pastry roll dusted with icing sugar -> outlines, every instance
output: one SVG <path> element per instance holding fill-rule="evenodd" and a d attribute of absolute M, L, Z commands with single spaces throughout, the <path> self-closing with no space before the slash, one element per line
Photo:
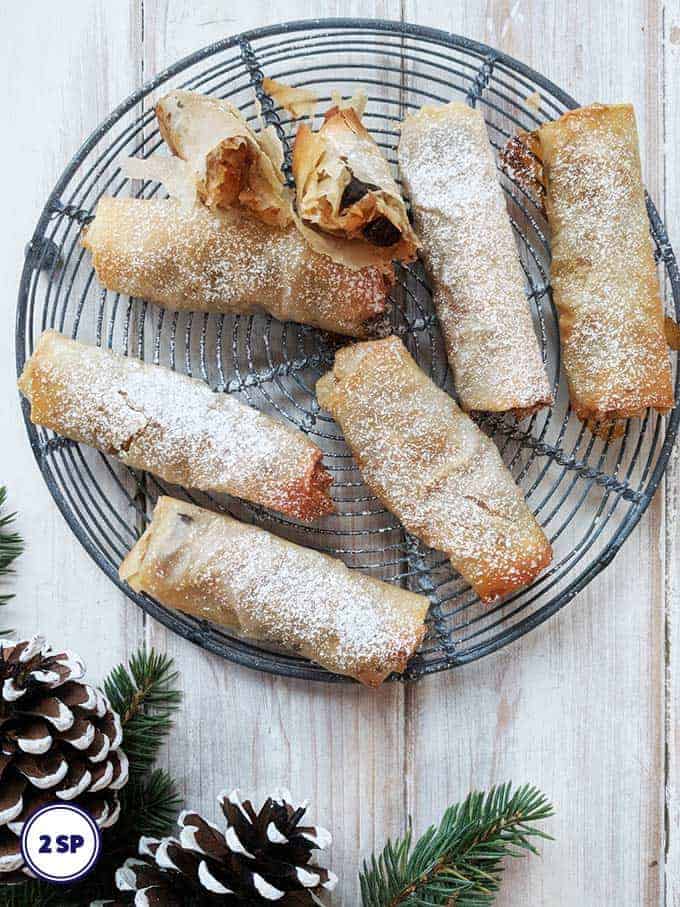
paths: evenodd
<path fill-rule="evenodd" d="M 648 406 L 666 412 L 674 403 L 669 359 L 664 334 L 664 317 L 645 203 L 634 111 L 630 104 L 606 105 L 597 104 L 569 112 L 538 130 L 546 191 L 545 206 L 552 233 L 551 284 L 558 311 L 563 359 L 574 409 L 581 420 L 605 423 L 642 414 Z"/>
<path fill-rule="evenodd" d="M 299 322 L 333 332 L 358 337 L 367 337 L 384 312 L 392 279 L 375 266 L 354 270 L 311 250 L 293 224 L 284 229 L 270 226 L 237 210 L 212 212 L 200 204 L 190 209 L 173 199 L 102 198 L 98 203 L 95 219 L 87 228 L 82 244 L 91 252 L 98 279 L 109 290 L 145 299 L 171 309 L 228 313 L 246 313 L 263 309 L 279 320 Z"/>
<path fill-rule="evenodd" d="M 431 547 L 445 552 L 453 565 L 473 587 L 482 600 L 490 601 L 530 583 L 551 560 L 551 547 L 493 443 L 457 405 L 422 372 L 397 337 L 345 347 L 337 353 L 334 368 L 317 382 L 318 402 L 336 418 L 355 457 L 367 485 L 408 530 Z"/>
<path fill-rule="evenodd" d="M 515 412 L 521 416 L 552 403 L 552 395 L 524 290 L 524 278 L 482 113 L 462 103 L 454 102 L 442 107 L 425 107 L 404 121 L 399 144 L 399 167 L 414 211 L 416 228 L 422 241 L 424 258 L 431 282 L 435 307 L 441 324 L 461 406 L 466 411 Z"/>
<path fill-rule="evenodd" d="M 133 589 L 147 593 L 165 605 L 236 630 L 255 640 L 265 640 L 293 650 L 337 673 L 347 674 L 368 685 L 378 686 L 390 672 L 401 672 L 424 636 L 428 599 L 365 575 L 324 554 L 288 542 L 261 529 L 164 496 L 157 503 L 151 524 L 120 566 L 120 575 Z"/>
<path fill-rule="evenodd" d="M 195 92 L 175 90 L 162 98 L 154 107 L 161 134 L 173 154 L 189 163 L 196 176 L 199 197 L 210 208 L 240 206 L 250 209 L 258 218 L 266 223 L 283 227 L 291 221 L 290 200 L 285 193 L 280 170 L 261 144 L 261 139 L 249 127 L 238 110 L 227 101 Z"/>
<path fill-rule="evenodd" d="M 332 479 L 321 465 L 322 452 L 301 433 L 223 394 L 213 393 L 206 384 L 167 369 L 72 340 L 50 330 L 42 335 L 20 378 L 19 388 L 31 403 L 31 420 L 64 436 L 113 455 L 131 467 L 152 472 L 168 482 L 205 491 L 225 492 L 306 521 L 334 511 L 328 491 Z"/>
<path fill-rule="evenodd" d="M 409 261 L 416 257 L 419 242 L 409 222 L 405 204 L 398 186 L 392 175 L 390 166 L 354 108 L 350 106 L 344 108 L 334 107 L 325 114 L 323 125 L 318 132 L 313 132 L 307 124 L 300 125 L 296 136 L 293 155 L 293 172 L 296 182 L 298 214 L 304 223 L 332 235 L 369 244 L 381 251 L 386 262 L 394 260 Z"/>

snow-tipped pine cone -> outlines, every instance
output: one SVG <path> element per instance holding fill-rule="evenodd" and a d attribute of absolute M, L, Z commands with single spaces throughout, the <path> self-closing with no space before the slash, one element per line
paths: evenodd
<path fill-rule="evenodd" d="M 128 760 L 121 748 L 122 736 L 121 721 L 102 692 L 81 681 L 86 670 L 79 657 L 68 651 L 52 650 L 40 635 L 18 642 L 0 641 L 0 883 L 23 880 L 31 874 L 21 857 L 20 838 L 23 825 L 36 810 L 50 802 L 71 801 L 86 809 L 101 828 L 109 827 L 117 821 L 120 809 L 117 791 L 128 781 Z"/>
<path fill-rule="evenodd" d="M 299 905 L 315 903 L 312 895 L 335 888 L 338 879 L 334 874 L 311 863 L 313 851 L 326 849 L 331 843 L 331 835 L 323 828 L 299 825 L 308 804 L 294 805 L 287 790 L 278 790 L 268 799 L 257 814 L 249 800 L 241 801 L 238 791 L 220 794 L 218 800 L 227 822 L 226 830 L 220 829 L 194 812 L 183 811 L 178 818 L 179 838 L 140 839 L 139 858 L 128 859 L 115 875 L 118 889 L 134 897 L 134 907 L 185 907 L 192 904 L 247 905 L 251 907 L 265 907 L 270 904 Z"/>

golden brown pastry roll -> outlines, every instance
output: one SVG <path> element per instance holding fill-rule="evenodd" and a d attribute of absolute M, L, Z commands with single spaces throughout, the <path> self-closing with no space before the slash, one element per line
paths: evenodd
<path fill-rule="evenodd" d="M 341 349 L 336 355 L 334 368 L 320 379 L 316 387 L 319 404 L 331 413 L 340 426 L 369 488 L 401 521 L 407 530 L 431 547 L 445 552 L 456 570 L 470 583 L 482 600 L 489 601 L 530 583 L 551 560 L 551 547 L 493 443 L 457 405 L 423 373 L 396 336 L 382 340 L 365 342 Z"/>
<path fill-rule="evenodd" d="M 642 414 L 648 406 L 666 412 L 674 403 L 669 357 L 664 336 L 664 317 L 644 197 L 634 108 L 628 104 L 608 105 L 594 104 L 568 113 L 538 130 L 546 190 L 545 205 L 552 233 L 551 283 L 558 312 L 563 359 L 573 408 L 581 420 L 605 423 Z"/>
<path fill-rule="evenodd" d="M 520 416 L 552 403 L 552 395 L 524 290 L 524 278 L 482 113 L 462 103 L 454 102 L 442 107 L 425 107 L 403 122 L 398 154 L 401 174 L 412 205 L 433 292 L 433 299 L 443 332 L 461 406 L 466 411 L 516 412 Z"/>
<path fill-rule="evenodd" d="M 238 109 L 225 100 L 190 91 L 176 90 L 166 95 L 156 104 L 155 111 L 161 134 L 172 152 L 190 164 L 196 176 L 199 198 L 210 208 L 240 206 L 250 209 L 258 218 L 266 223 L 283 227 L 291 221 L 290 200 L 285 193 L 281 172 L 274 164 L 261 144 L 258 136 L 250 129 Z"/>
<path fill-rule="evenodd" d="M 284 229 L 269 226 L 238 211 L 212 212 L 200 205 L 191 209 L 172 199 L 101 198 L 93 221 L 87 228 L 82 244 L 91 251 L 99 282 L 112 291 L 142 298 L 173 309 L 227 313 L 248 313 L 262 308 L 281 321 L 295 321 L 342 334 L 364 338 L 370 333 L 372 325 L 384 312 L 391 279 L 376 268 L 352 270 L 310 250 L 294 225 Z"/>
<path fill-rule="evenodd" d="M 341 561 L 276 537 L 264 530 L 168 497 L 159 498 L 151 524 L 120 566 L 120 577 L 136 590 L 145 592 L 167 606 L 234 629 L 252 639 L 270 641 L 300 654 L 337 673 L 349 675 L 369 686 L 378 686 L 391 672 L 401 672 L 424 636 L 428 599 L 347 568 Z"/>
<path fill-rule="evenodd" d="M 331 478 L 321 465 L 322 453 L 305 435 L 225 394 L 215 393 L 204 383 L 161 367 L 75 341 L 49 330 L 42 335 L 19 380 L 19 388 L 31 403 L 31 422 L 120 458 L 128 466 L 153 473 L 168 482 L 205 491 L 225 492 L 303 520 L 314 519 L 335 510 L 328 493 Z"/>
<path fill-rule="evenodd" d="M 318 132 L 313 132 L 306 123 L 299 127 L 294 144 L 292 167 L 296 185 L 298 214 L 304 223 L 341 238 L 367 243 L 380 249 L 385 260 L 412 261 L 416 256 L 419 242 L 409 222 L 405 204 L 388 162 L 353 107 L 334 107 L 325 114 L 323 125 Z"/>

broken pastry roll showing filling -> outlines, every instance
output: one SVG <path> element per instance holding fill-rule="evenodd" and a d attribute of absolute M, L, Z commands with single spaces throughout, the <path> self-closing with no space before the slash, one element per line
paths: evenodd
<path fill-rule="evenodd" d="M 419 242 L 409 222 L 405 204 L 387 161 L 373 138 L 364 126 L 358 113 L 353 107 L 340 108 L 334 107 L 326 113 L 323 124 L 318 132 L 313 132 L 306 123 L 301 125 L 296 135 L 293 154 L 293 166 L 297 195 L 297 212 L 303 223 L 321 231 L 346 240 L 355 240 L 372 245 L 387 263 L 393 260 L 410 261 L 416 257 Z"/>
<path fill-rule="evenodd" d="M 412 205 L 433 292 L 433 300 L 441 325 L 461 407 L 467 411 L 514 412 L 521 417 L 553 402 L 525 291 L 525 281 L 483 116 L 463 103 L 454 102 L 442 107 L 424 107 L 403 122 L 398 152 L 400 170 Z"/>
<path fill-rule="evenodd" d="M 19 381 L 19 388 L 31 403 L 31 422 L 110 454 L 134 468 L 151 472 L 167 482 L 206 491 L 227 493 L 303 520 L 310 520 L 335 511 L 328 492 L 332 480 L 321 464 L 322 452 L 300 432 L 224 394 L 215 393 L 203 382 L 154 365 L 71 340 L 51 330 L 43 334 Z"/>
<path fill-rule="evenodd" d="M 194 174 L 200 199 L 208 208 L 224 208 L 240 206 L 250 209 L 262 222 L 283 227 L 291 221 L 290 200 L 286 194 L 280 170 L 270 156 L 264 144 L 264 136 L 252 131 L 238 110 L 225 100 L 189 91 L 175 90 L 162 98 L 154 107 L 161 134 L 172 153 L 189 164 Z"/>
<path fill-rule="evenodd" d="M 581 420 L 600 424 L 600 431 L 617 420 L 641 415 L 648 406 L 665 413 L 674 403 L 669 357 L 664 334 L 663 307 L 649 233 L 634 111 L 630 104 L 608 105 L 597 104 L 569 112 L 556 121 L 544 124 L 537 132 L 546 190 L 545 205 L 552 235 L 551 284 L 558 313 L 562 353 L 573 408 Z"/>
<path fill-rule="evenodd" d="M 319 380 L 316 387 L 319 404 L 332 414 L 340 426 L 369 488 L 401 521 L 406 529 L 431 547 L 446 553 L 455 569 L 463 575 L 483 601 L 490 601 L 530 583 L 552 559 L 551 547 L 493 443 L 457 405 L 423 373 L 397 337 L 344 347 L 336 355 L 334 369 Z"/>
<path fill-rule="evenodd" d="M 168 497 L 159 498 L 151 524 L 120 566 L 120 575 L 134 590 L 146 593 L 165 605 L 230 628 L 252 639 L 268 641 L 294 651 L 336 673 L 346 674 L 368 685 L 377 687 L 391 672 L 402 672 L 424 636 L 428 599 L 347 568 L 339 559 L 288 542 L 261 529 Z"/>
<path fill-rule="evenodd" d="M 201 205 L 189 208 L 175 199 L 103 198 L 98 202 L 95 218 L 85 231 L 82 245 L 92 253 L 94 269 L 101 284 L 112 291 L 148 300 L 170 309 L 224 313 L 248 313 L 262 309 L 281 321 L 292 321 L 355 337 L 369 337 L 384 313 L 393 278 L 375 266 L 353 270 L 311 250 L 293 223 L 285 228 L 272 227 L 239 210 L 211 211 Z"/>

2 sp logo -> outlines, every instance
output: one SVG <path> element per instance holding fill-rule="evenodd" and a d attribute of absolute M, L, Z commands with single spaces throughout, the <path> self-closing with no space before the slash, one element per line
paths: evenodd
<path fill-rule="evenodd" d="M 71 883 L 85 876 L 93 869 L 101 851 L 101 837 L 99 829 L 90 815 L 80 807 L 67 803 L 54 803 L 43 807 L 31 816 L 22 829 L 21 844 L 22 854 L 27 865 L 37 876 L 45 880 L 58 883 Z"/>

